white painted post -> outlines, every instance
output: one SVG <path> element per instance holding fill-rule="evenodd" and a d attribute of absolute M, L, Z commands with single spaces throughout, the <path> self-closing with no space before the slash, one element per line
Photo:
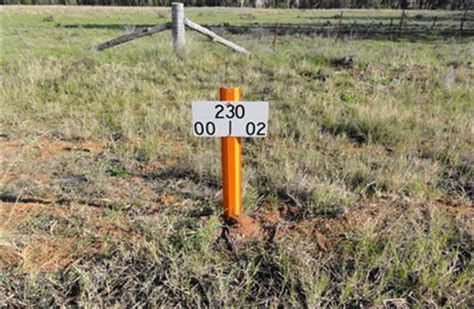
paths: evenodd
<path fill-rule="evenodd" d="M 185 36 L 184 13 L 184 3 L 173 2 L 171 11 L 172 23 L 172 33 L 173 47 L 176 53 L 183 53 L 185 50 Z"/>

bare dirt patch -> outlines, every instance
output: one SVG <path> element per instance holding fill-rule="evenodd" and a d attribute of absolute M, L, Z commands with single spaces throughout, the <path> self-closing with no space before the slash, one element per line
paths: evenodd
<path fill-rule="evenodd" d="M 245 241 L 258 239 L 263 237 L 263 230 L 260 224 L 257 220 L 253 218 L 243 214 L 236 219 L 230 227 L 230 235 L 234 238 L 239 242 L 245 242 Z"/>
<path fill-rule="evenodd" d="M 3 138 L 1 139 L 0 140 L 0 146 L 1 150 L 0 153 L 0 161 L 2 162 L 5 160 L 14 158 L 14 156 L 20 152 L 22 148 L 22 142 L 18 140 L 15 140 L 9 141 Z"/>
<path fill-rule="evenodd" d="M 474 217 L 474 207 L 464 206 L 459 206 L 457 207 L 453 206 L 449 206 L 445 205 L 445 209 L 450 213 L 456 216 L 467 216 Z"/>
<path fill-rule="evenodd" d="M 79 254 L 77 246 L 77 238 L 71 237 L 39 237 L 41 238 L 36 238 L 22 250 L 21 255 L 23 260 L 22 263 L 22 269 L 26 272 L 52 272 L 63 268 L 70 264 L 75 258 Z"/>
<path fill-rule="evenodd" d="M 152 183 L 147 182 L 141 175 L 140 169 L 129 173 L 128 168 L 117 167 L 120 175 L 107 174 L 98 185 L 94 185 L 94 179 L 74 172 L 62 173 L 61 169 L 67 168 L 78 161 L 86 167 L 97 160 L 104 160 L 104 164 L 113 164 L 114 157 L 104 153 L 108 145 L 108 141 L 98 140 L 62 140 L 46 138 L 38 138 L 32 141 L 11 139 L 5 138 L 0 138 L 0 184 L 7 188 L 0 200 L 7 202 L 36 202 L 42 204 L 70 204 L 74 202 L 92 206 L 110 208 L 116 205 L 141 203 L 145 207 L 153 207 L 152 203 L 158 199 L 152 187 Z M 80 184 L 84 187 L 79 194 L 75 194 Z M 76 151 L 76 154 L 72 156 L 66 154 Z M 149 169 L 156 170 L 156 165 Z"/>
<path fill-rule="evenodd" d="M 28 221 L 35 215 L 40 213 L 47 214 L 61 214 L 62 210 L 55 207 L 34 203 L 8 203 L 0 202 L 0 230 L 12 227 L 17 225 Z"/>
<path fill-rule="evenodd" d="M 131 229 L 131 224 L 128 219 L 120 215 L 112 218 L 107 216 L 106 210 L 85 206 L 67 207 L 59 205 L 45 205 L 33 203 L 0 203 L 0 234 L 6 235 L 0 246 L 0 268 L 20 267 L 22 272 L 54 272 L 62 269 L 81 256 L 98 254 L 115 241 L 133 241 L 137 236 Z M 34 228 L 37 218 L 49 218 L 56 222 L 52 226 L 45 229 Z"/>
<path fill-rule="evenodd" d="M 20 179 L 26 180 L 37 185 L 43 185 L 48 183 L 50 179 L 50 173 L 44 172 L 38 173 L 31 167 L 35 165 L 41 165 L 41 163 L 54 160 L 58 156 L 66 152 L 77 151 L 91 153 L 99 153 L 108 145 L 104 142 L 92 140 L 88 140 L 77 142 L 57 140 L 46 138 L 41 138 L 31 141 L 27 141 L 15 139 L 0 138 L 0 183 L 8 183 Z"/>
<path fill-rule="evenodd" d="M 0 233 L 6 235 L 0 250 L 0 268 L 7 268 L 20 266 L 23 271 L 27 272 L 50 271 L 54 271 L 69 264 L 73 258 L 73 245 L 75 241 L 69 237 L 58 236 L 43 232 L 31 234 L 31 231 L 24 231 L 22 227 L 29 226 L 34 218 L 39 214 L 46 215 L 62 216 L 66 215 L 64 209 L 33 203 L 0 203 Z"/>
<path fill-rule="evenodd" d="M 87 140 L 78 142 L 74 142 L 57 140 L 52 140 L 44 138 L 44 139 L 39 140 L 37 144 L 33 148 L 34 153 L 39 157 L 45 159 L 51 159 L 63 152 L 68 151 L 77 151 L 97 153 L 101 151 L 106 147 L 106 143 L 92 140 Z"/>
<path fill-rule="evenodd" d="M 379 222 L 392 215 L 392 211 L 380 204 L 373 204 L 370 206 L 359 209 L 355 209 L 342 216 L 334 218 L 324 217 L 314 217 L 306 219 L 299 219 L 299 208 L 284 206 L 257 213 L 252 216 L 242 215 L 231 223 L 229 230 L 229 234 L 234 243 L 237 251 L 248 242 L 262 240 L 269 242 L 290 240 L 297 241 L 302 238 L 311 240 L 319 250 L 326 251 L 333 247 L 346 236 L 346 233 L 367 222 Z"/>
<path fill-rule="evenodd" d="M 21 260 L 21 256 L 19 254 L 18 250 L 11 246 L 4 245 L 0 245 L 0 269 L 11 267 L 15 267 L 19 264 Z"/>
<path fill-rule="evenodd" d="M 77 142 L 64 141 L 45 138 L 41 138 L 30 143 L 27 143 L 21 140 L 16 140 L 0 139 L 0 161 L 12 160 L 13 159 L 20 154 L 32 158 L 51 159 L 55 156 L 65 151 L 80 151 L 97 153 L 104 149 L 107 143 L 92 140 L 88 140 Z"/>

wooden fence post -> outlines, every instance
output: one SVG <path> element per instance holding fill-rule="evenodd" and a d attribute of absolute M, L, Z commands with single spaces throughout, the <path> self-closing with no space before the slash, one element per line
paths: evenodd
<path fill-rule="evenodd" d="M 464 13 L 462 18 L 461 20 L 459 32 L 461 35 L 463 30 L 464 25 L 464 21 L 465 22 L 467 18 L 468 6 L 466 1 Z"/>
<path fill-rule="evenodd" d="M 390 22 L 388 32 L 389 39 L 392 40 L 392 32 L 393 20 L 394 19 L 390 18 Z"/>
<path fill-rule="evenodd" d="M 438 16 L 435 16 L 433 20 L 433 22 L 431 26 L 431 32 L 433 32 L 435 28 L 436 23 Z"/>
<path fill-rule="evenodd" d="M 278 31 L 278 29 L 279 23 L 276 23 L 275 25 L 272 44 L 274 51 L 276 47 L 276 46 Z"/>
<path fill-rule="evenodd" d="M 176 53 L 183 53 L 185 50 L 185 36 L 184 13 L 184 4 L 182 3 L 173 2 L 171 11 L 172 23 L 172 35 L 173 47 Z"/>
<path fill-rule="evenodd" d="M 399 27 L 399 32 L 401 32 L 403 28 L 405 16 L 405 9 L 402 9 L 402 13 L 400 22 Z"/>
<path fill-rule="evenodd" d="M 116 38 L 101 44 L 94 46 L 93 49 L 100 51 L 132 40 L 157 33 L 171 28 L 172 32 L 172 38 L 174 51 L 179 56 L 185 56 L 185 26 L 202 34 L 210 38 L 214 41 L 230 48 L 239 53 L 250 54 L 246 49 L 236 44 L 221 37 L 208 29 L 197 24 L 186 18 L 184 12 L 184 3 L 172 2 L 171 15 L 172 22 L 159 25 L 138 30 L 133 32 Z"/>
<path fill-rule="evenodd" d="M 339 36 L 341 25 L 343 17 L 343 12 L 341 9 L 341 12 L 339 16 L 339 22 L 338 20 L 337 30 L 335 38 L 335 43 L 337 43 Z"/>

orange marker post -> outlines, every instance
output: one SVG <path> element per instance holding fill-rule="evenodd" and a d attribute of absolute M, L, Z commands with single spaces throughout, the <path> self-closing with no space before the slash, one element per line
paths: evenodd
<path fill-rule="evenodd" d="M 221 144 L 222 175 L 223 191 L 223 205 L 225 218 L 235 218 L 239 216 L 241 211 L 241 182 L 242 174 L 241 170 L 242 152 L 242 143 L 240 137 L 221 137 Z M 229 88 L 221 87 L 219 90 L 219 101 L 241 101 L 241 88 Z"/>

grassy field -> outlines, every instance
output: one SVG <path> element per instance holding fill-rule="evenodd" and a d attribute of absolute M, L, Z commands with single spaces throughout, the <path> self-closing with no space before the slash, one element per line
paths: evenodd
<path fill-rule="evenodd" d="M 226 35 L 252 52 L 249 57 L 235 54 L 194 33 L 187 32 L 187 57 L 181 60 L 173 55 L 169 31 L 100 52 L 90 52 L 91 46 L 130 31 L 128 24 L 156 24 L 168 20 L 167 8 L 1 7 L 0 195 L 0 306 L 39 307 L 80 305 L 86 307 L 132 306 L 235 307 L 249 306 L 320 307 L 326 306 L 369 307 L 472 307 L 474 282 L 473 240 L 474 150 L 474 42 L 473 38 L 422 41 L 392 40 L 337 40 L 312 36 L 280 36 L 273 47 L 273 36 Z M 191 132 L 191 100 L 217 99 L 217 88 L 223 85 L 242 86 L 245 100 L 270 100 L 271 120 L 267 139 L 244 140 L 244 223 L 227 226 L 221 216 L 219 139 L 196 139 Z M 188 16 L 199 23 L 298 22 L 338 15 L 339 11 L 188 9 Z M 344 15 L 388 19 L 399 11 L 347 11 Z M 439 14 L 439 22 L 449 23 L 453 12 L 408 12 L 409 16 Z M 354 63 L 337 67 L 335 59 L 353 54 Z M 61 25 L 97 25 L 93 27 L 66 28 Z"/>

